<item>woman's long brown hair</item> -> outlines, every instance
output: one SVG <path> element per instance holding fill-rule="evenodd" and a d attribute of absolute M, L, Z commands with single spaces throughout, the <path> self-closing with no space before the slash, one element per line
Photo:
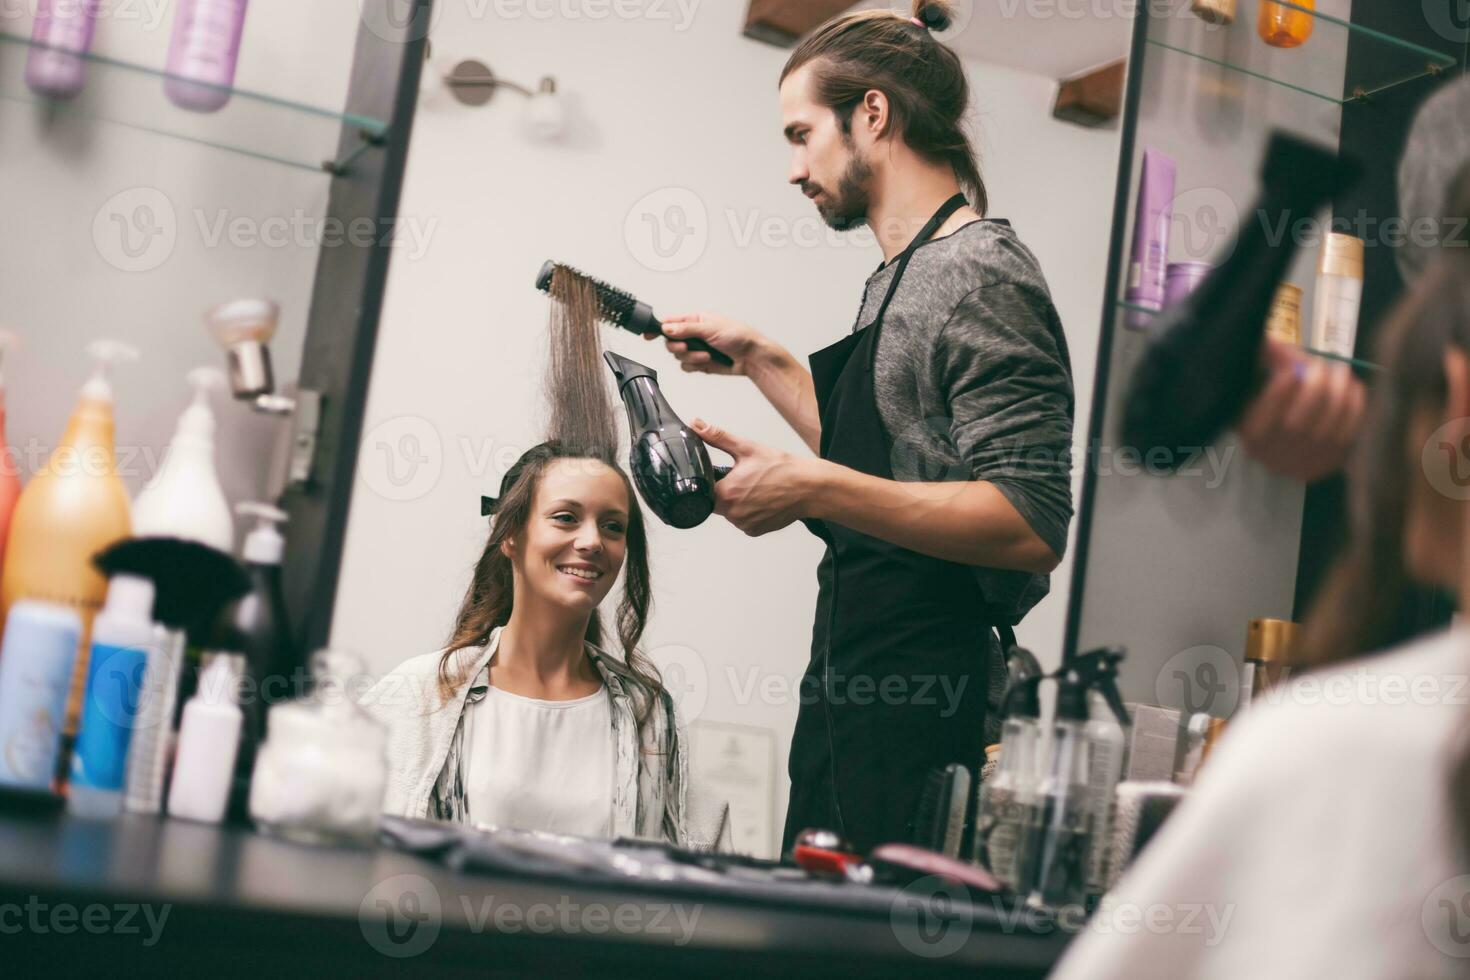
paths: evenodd
<path fill-rule="evenodd" d="M 1409 503 L 1417 482 L 1428 479 L 1412 441 L 1422 412 L 1442 408 L 1447 397 L 1444 354 L 1452 346 L 1470 354 L 1470 248 L 1447 248 L 1390 315 L 1375 349 L 1379 365 L 1366 425 L 1351 465 L 1349 499 L 1350 543 L 1307 616 L 1301 654 L 1303 666 L 1313 667 L 1354 659 L 1383 648 L 1394 639 L 1396 625 L 1403 620 L 1412 582 L 1403 553 Z M 1450 794 L 1466 860 L 1470 860 L 1470 721 L 1468 717 L 1465 735 L 1450 776 Z M 1464 170 L 1448 213 L 1470 214 L 1470 170 Z"/>
<path fill-rule="evenodd" d="M 538 486 L 548 466 L 557 459 L 589 460 L 586 453 L 550 440 L 525 453 L 505 476 L 503 493 L 497 502 L 487 545 L 476 565 L 439 666 L 440 694 L 447 698 L 461 681 L 468 663 L 459 656 L 461 651 L 477 650 L 486 644 L 493 630 L 508 623 L 514 607 L 513 565 L 500 546 L 520 535 L 529 522 Z M 656 667 L 637 650 L 652 602 L 645 525 L 639 503 L 627 474 L 610 459 L 600 459 L 624 481 L 629 501 L 623 585 L 615 619 L 622 661 L 610 656 L 602 658 L 603 665 L 627 681 L 632 690 L 636 721 L 640 729 L 664 690 Z M 600 614 L 594 610 L 587 627 L 586 642 L 601 648 L 603 636 Z"/>

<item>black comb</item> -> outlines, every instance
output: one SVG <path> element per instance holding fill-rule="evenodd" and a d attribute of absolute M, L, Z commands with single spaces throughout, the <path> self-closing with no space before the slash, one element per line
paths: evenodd
<path fill-rule="evenodd" d="M 641 335 L 654 333 L 667 337 L 648 305 L 639 301 L 629 293 L 571 267 L 548 260 L 541 268 L 536 279 L 536 287 L 544 292 L 550 293 L 554 271 L 559 269 L 591 283 L 595 287 L 599 308 L 599 318 L 610 325 Z M 727 366 L 733 365 L 733 360 L 698 338 L 684 340 L 689 350 L 708 352 L 714 362 Z"/>

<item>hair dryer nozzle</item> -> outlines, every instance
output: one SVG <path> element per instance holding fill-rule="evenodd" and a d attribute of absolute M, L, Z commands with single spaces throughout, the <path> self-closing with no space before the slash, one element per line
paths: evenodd
<path fill-rule="evenodd" d="M 722 474 L 711 463 L 705 442 L 684 424 L 667 402 L 658 386 L 656 371 L 609 351 L 603 357 L 614 374 L 627 412 L 631 437 L 630 468 L 634 483 L 647 506 L 666 524 L 681 529 L 699 526 L 714 510 L 714 484 Z"/>

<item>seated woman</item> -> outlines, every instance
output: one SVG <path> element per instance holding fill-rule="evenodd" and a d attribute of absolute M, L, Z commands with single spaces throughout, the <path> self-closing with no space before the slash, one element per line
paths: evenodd
<path fill-rule="evenodd" d="M 532 448 L 505 474 L 487 546 L 477 564 L 447 649 L 410 659 L 361 698 L 363 708 L 390 726 L 387 811 L 396 815 L 606 838 L 633 836 L 702 849 L 728 846 L 725 808 L 691 798 L 685 733 L 655 669 L 636 649 L 644 629 L 651 598 L 644 520 L 630 481 L 614 462 L 569 450 L 554 440 Z M 605 648 L 598 608 L 626 565 L 627 571 L 615 621 L 621 658 Z"/>
<path fill-rule="evenodd" d="M 1465 471 L 1470 440 L 1470 254 L 1449 248 L 1396 312 L 1382 339 L 1383 370 L 1374 376 L 1368 429 L 1351 472 L 1353 535 L 1350 550 L 1306 624 L 1307 660 L 1320 668 L 1272 691 L 1229 728 L 1190 796 L 1154 839 L 1070 948 L 1052 980 L 1176 978 L 1445 978 L 1470 976 L 1470 642 L 1463 622 L 1385 653 L 1366 655 L 1388 641 L 1409 579 L 1455 592 L 1462 612 L 1470 601 L 1470 510 Z"/>

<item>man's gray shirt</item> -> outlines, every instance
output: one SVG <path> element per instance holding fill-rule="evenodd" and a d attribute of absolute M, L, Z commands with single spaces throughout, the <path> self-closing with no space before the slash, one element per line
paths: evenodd
<path fill-rule="evenodd" d="M 998 488 L 1041 539 L 1058 555 L 1064 553 L 1072 510 L 1070 469 L 1074 402 L 1069 356 L 1061 324 L 1037 261 L 1006 223 L 978 220 L 945 237 L 925 243 L 915 251 L 885 317 L 874 366 L 874 384 L 880 417 L 892 444 L 892 473 L 898 481 L 988 481 Z M 1048 576 L 976 567 L 976 575 L 992 618 L 1017 620 L 1048 592 Z M 855 330 L 875 320 L 896 268 L 890 263 L 869 278 Z"/>

